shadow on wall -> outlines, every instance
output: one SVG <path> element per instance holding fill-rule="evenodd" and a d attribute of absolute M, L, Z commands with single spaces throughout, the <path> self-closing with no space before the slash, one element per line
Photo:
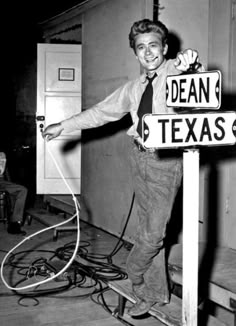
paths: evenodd
<path fill-rule="evenodd" d="M 180 52 L 182 48 L 182 42 L 179 36 L 175 33 L 171 31 L 169 32 L 168 41 L 168 51 L 166 57 L 168 59 L 172 59 L 176 58 L 178 52 Z"/>
<path fill-rule="evenodd" d="M 83 147 L 82 151 L 86 150 L 86 146 L 94 142 L 108 138 L 122 131 L 126 131 L 131 125 L 131 118 L 129 114 L 128 114 L 118 121 L 106 124 L 106 125 L 96 128 L 88 129 L 82 131 L 82 137 L 65 142 L 65 143 L 62 149 L 63 153 L 69 152 L 79 145 L 79 143 L 82 143 Z M 90 206 L 88 202 L 82 193 L 80 198 L 81 208 L 81 214 L 86 222 L 93 224 L 94 222 L 94 217 L 91 210 Z M 83 181 L 87 176 L 83 173 L 82 177 Z M 86 169 L 88 175 L 89 173 L 89 164 Z M 126 143 L 129 144 L 129 142 Z M 116 146 L 116 144 L 113 145 Z"/>
<path fill-rule="evenodd" d="M 127 130 L 131 125 L 131 118 L 129 114 L 128 114 L 120 120 L 115 122 L 112 122 L 100 127 L 84 130 L 82 132 L 82 137 L 78 139 L 71 140 L 66 143 L 65 144 L 63 150 L 65 152 L 72 150 L 73 148 L 77 146 L 78 142 L 80 142 L 84 145 L 88 144 L 91 142 L 98 140 L 104 139 L 113 135 L 123 130 Z"/>

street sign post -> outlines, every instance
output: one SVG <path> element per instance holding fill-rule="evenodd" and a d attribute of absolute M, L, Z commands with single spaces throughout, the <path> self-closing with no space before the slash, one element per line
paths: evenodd
<path fill-rule="evenodd" d="M 209 146 L 232 145 L 236 143 L 236 112 L 219 112 L 195 113 L 199 109 L 219 109 L 221 102 L 221 73 L 217 71 L 203 73 L 183 74 L 176 76 L 168 76 L 166 82 L 166 104 L 168 107 L 194 109 L 193 113 L 181 114 L 157 114 L 145 115 L 143 118 L 143 135 L 142 135 L 144 147 L 148 149 L 154 149 L 183 148 L 183 285 L 182 308 L 182 326 L 198 326 L 198 258 L 199 200 L 199 148 L 203 146 Z"/>
<path fill-rule="evenodd" d="M 200 154 L 198 149 L 191 149 L 189 150 L 184 150 L 183 155 L 183 245 L 182 256 L 183 271 L 182 275 L 183 279 L 182 304 L 182 326 L 198 326 L 198 279 L 199 253 L 199 208 L 199 178 Z"/>

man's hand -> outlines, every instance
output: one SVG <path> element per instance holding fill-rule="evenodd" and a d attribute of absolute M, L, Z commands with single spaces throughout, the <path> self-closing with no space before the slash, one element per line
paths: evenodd
<path fill-rule="evenodd" d="M 48 141 L 59 136 L 63 130 L 63 126 L 62 128 L 61 123 L 54 123 L 56 124 L 52 124 L 47 127 L 46 128 L 42 133 L 42 136 L 48 140 Z"/>
<path fill-rule="evenodd" d="M 183 72 L 185 72 L 189 70 L 197 71 L 198 69 L 201 65 L 199 62 L 199 58 L 197 50 L 187 49 L 177 54 L 176 60 L 174 64 L 177 69 Z"/>

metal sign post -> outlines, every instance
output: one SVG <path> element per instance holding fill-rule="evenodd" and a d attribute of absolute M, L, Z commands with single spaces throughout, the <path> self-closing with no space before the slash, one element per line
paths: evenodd
<path fill-rule="evenodd" d="M 183 152 L 183 290 L 182 313 L 182 322 L 183 326 L 197 326 L 198 308 L 198 250 L 199 206 L 199 150 L 191 149 Z"/>
<path fill-rule="evenodd" d="M 143 121 L 143 140 L 145 148 L 183 148 L 183 288 L 182 311 L 182 322 L 183 326 L 197 326 L 198 322 L 198 264 L 199 210 L 199 147 L 204 146 L 234 145 L 236 141 L 236 112 L 205 113 L 177 114 L 153 114 L 144 116 Z M 221 94 L 221 75 L 219 71 L 211 72 L 173 76 L 167 77 L 167 106 L 186 108 L 190 108 L 197 107 L 202 109 L 206 108 L 217 109 L 220 107 Z"/>

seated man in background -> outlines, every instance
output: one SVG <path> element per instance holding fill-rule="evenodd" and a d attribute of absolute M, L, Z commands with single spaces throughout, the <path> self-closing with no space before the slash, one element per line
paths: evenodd
<path fill-rule="evenodd" d="M 5 191 L 10 194 L 11 211 L 8 217 L 8 225 L 7 232 L 13 234 L 26 234 L 26 232 L 20 229 L 23 223 L 23 221 L 25 204 L 27 196 L 28 190 L 24 186 L 16 184 L 11 181 L 6 167 L 7 161 L 6 156 L 4 152 L 0 152 L 0 191 Z"/>

